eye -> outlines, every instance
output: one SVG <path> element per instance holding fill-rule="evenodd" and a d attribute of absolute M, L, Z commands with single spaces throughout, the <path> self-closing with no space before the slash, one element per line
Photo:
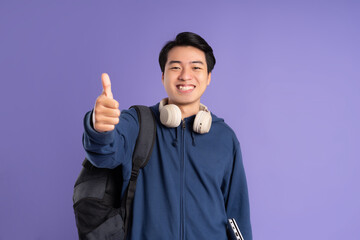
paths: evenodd
<path fill-rule="evenodd" d="M 194 67 L 192 68 L 196 70 L 201 69 L 201 67 Z"/>
<path fill-rule="evenodd" d="M 180 69 L 180 67 L 172 67 L 169 69 Z"/>

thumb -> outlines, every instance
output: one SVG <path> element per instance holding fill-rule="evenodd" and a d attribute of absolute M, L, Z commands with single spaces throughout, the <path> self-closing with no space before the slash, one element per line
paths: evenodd
<path fill-rule="evenodd" d="M 102 84 L 103 88 L 103 92 L 105 95 L 106 96 L 112 99 L 113 99 L 113 95 L 111 89 L 111 82 L 109 77 L 107 73 L 103 73 L 101 76 Z"/>

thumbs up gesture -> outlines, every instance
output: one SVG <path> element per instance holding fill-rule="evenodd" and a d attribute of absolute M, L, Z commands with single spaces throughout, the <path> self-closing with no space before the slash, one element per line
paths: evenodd
<path fill-rule="evenodd" d="M 115 127 L 115 125 L 119 123 L 120 110 L 119 109 L 119 103 L 113 99 L 113 95 L 111 89 L 111 83 L 108 74 L 104 73 L 101 76 L 103 91 L 101 95 L 96 99 L 93 115 L 93 125 L 95 130 L 99 132 L 112 131 Z"/>

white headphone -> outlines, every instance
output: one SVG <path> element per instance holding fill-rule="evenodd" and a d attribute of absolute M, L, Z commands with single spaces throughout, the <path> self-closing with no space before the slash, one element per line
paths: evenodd
<path fill-rule="evenodd" d="M 159 104 L 160 118 L 161 123 L 167 127 L 174 128 L 174 127 L 178 127 L 180 124 L 182 119 L 181 115 L 181 111 L 177 105 L 173 104 L 168 104 L 168 98 L 164 98 Z M 201 134 L 208 133 L 211 127 L 212 119 L 210 111 L 209 111 L 205 105 L 201 104 L 200 105 L 200 109 L 198 113 L 196 115 L 193 125 L 193 131 L 194 131 Z"/>

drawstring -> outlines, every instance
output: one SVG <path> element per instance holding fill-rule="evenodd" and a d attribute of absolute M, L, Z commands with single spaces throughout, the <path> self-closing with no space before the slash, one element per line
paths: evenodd
<path fill-rule="evenodd" d="M 196 146 L 194 133 L 192 129 L 191 131 L 192 143 L 193 146 Z"/>
<path fill-rule="evenodd" d="M 172 145 L 175 147 L 177 147 L 177 143 L 178 133 L 177 135 L 178 128 L 175 128 L 175 139 L 173 141 Z"/>

